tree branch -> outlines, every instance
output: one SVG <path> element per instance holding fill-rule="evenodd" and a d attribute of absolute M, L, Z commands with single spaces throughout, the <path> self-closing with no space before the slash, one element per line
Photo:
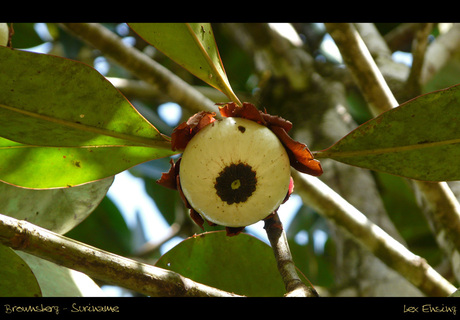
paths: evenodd
<path fill-rule="evenodd" d="M 460 24 L 456 23 L 449 31 L 441 35 L 428 47 L 422 72 L 420 83 L 425 84 L 453 57 L 454 53 L 460 51 Z"/>
<path fill-rule="evenodd" d="M 414 37 L 415 32 L 420 28 L 421 23 L 402 23 L 393 29 L 383 36 L 384 40 L 388 47 L 391 52 L 400 51 L 407 51 L 410 49 L 410 45 Z"/>
<path fill-rule="evenodd" d="M 37 226 L 25 221 L 22 221 L 0 214 L 0 243 L 16 250 L 20 250 L 68 268 L 80 271 L 96 279 L 132 290 L 150 296 L 199 297 L 236 297 L 236 294 L 230 293 L 195 282 L 176 273 L 139 262 L 104 251 L 63 236 Z"/>
<path fill-rule="evenodd" d="M 366 218 L 367 217 L 355 208 L 320 180 L 314 177 L 293 171 L 297 193 L 301 196 L 303 201 L 332 221 L 343 230 L 349 234 L 360 244 L 366 248 L 390 267 L 398 272 L 423 292 L 429 296 L 449 296 L 456 288 L 440 275 L 422 258 L 414 254 L 376 225 Z"/>
<path fill-rule="evenodd" d="M 326 24 L 326 28 L 338 47 L 344 61 L 369 105 L 370 110 L 375 116 L 382 112 L 398 105 L 398 103 L 391 92 L 385 80 L 379 70 L 364 42 L 361 38 L 356 30 L 351 24 L 341 23 Z"/>
<path fill-rule="evenodd" d="M 376 61 L 383 57 L 390 59 L 392 53 L 390 49 L 384 39 L 380 34 L 378 30 L 375 25 L 376 24 L 370 23 L 355 23 L 354 25 L 357 30 L 368 48 L 372 56 Z"/>

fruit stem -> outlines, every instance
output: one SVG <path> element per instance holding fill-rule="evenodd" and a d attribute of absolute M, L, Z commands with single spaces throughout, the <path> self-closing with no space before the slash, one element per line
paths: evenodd
<path fill-rule="evenodd" d="M 286 235 L 284 231 L 283 226 L 276 211 L 271 214 L 271 215 L 264 219 L 265 224 L 264 227 L 273 250 L 277 261 L 277 265 L 285 286 L 287 292 L 284 296 L 292 296 L 292 295 L 308 297 L 318 297 L 319 295 L 311 284 L 307 285 L 303 283 L 297 273 L 296 269 L 290 250 Z"/>

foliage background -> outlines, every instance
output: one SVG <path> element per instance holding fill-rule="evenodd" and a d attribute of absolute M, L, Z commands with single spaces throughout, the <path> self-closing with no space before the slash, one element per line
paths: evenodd
<path fill-rule="evenodd" d="M 302 45 L 289 48 L 291 64 L 284 66 L 277 57 L 277 46 L 272 44 L 268 32 L 276 30 L 265 24 L 226 24 L 214 23 L 213 28 L 222 60 L 233 89 L 241 101 L 247 101 L 292 121 L 296 135 L 308 144 L 311 150 L 322 150 L 350 128 L 371 118 L 366 103 L 347 72 L 323 24 L 319 23 L 293 23 Z M 164 252 L 179 241 L 201 231 L 188 218 L 176 192 L 159 187 L 155 182 L 169 167 L 169 159 L 160 159 L 137 166 L 129 171 L 144 188 L 146 196 L 152 199 L 157 209 L 141 209 L 155 212 L 134 212 L 134 218 L 126 215 L 116 198 L 121 196 L 112 191 L 89 217 L 65 235 L 105 250 L 154 264 Z M 322 295 L 342 296 L 403 295 L 420 295 L 411 285 L 399 292 L 372 290 L 383 279 L 362 271 L 365 265 L 371 264 L 372 258 L 364 254 L 320 215 L 294 195 L 289 207 L 280 212 L 296 265 Z M 55 24 L 14 23 L 13 46 L 79 60 L 93 66 L 109 79 L 160 132 L 170 135 L 176 124 L 187 119 L 195 111 L 169 104 L 170 99 L 159 91 L 134 78 L 130 73 L 108 59 L 100 52 L 88 46 Z M 381 206 L 391 219 L 392 224 L 412 252 L 423 257 L 445 277 L 455 283 L 452 272 L 429 227 L 409 180 L 381 173 L 366 172 L 375 185 L 377 194 L 361 192 L 361 199 L 351 199 L 358 204 L 366 202 L 364 208 Z M 413 27 L 416 31 L 420 24 L 376 23 L 375 28 L 387 41 L 396 67 L 386 75 L 394 92 L 402 91 L 399 72 L 406 74 L 410 64 L 414 32 L 405 32 L 406 37 L 399 36 L 397 32 Z M 216 102 L 226 102 L 227 98 L 186 71 L 146 43 L 122 23 L 104 23 L 106 27 L 119 35 L 127 45 L 134 46 L 147 54 Z M 455 53 L 446 65 L 421 88 L 423 93 L 460 83 L 460 55 Z M 325 101 L 324 95 L 334 93 L 344 98 L 343 109 L 334 109 L 344 119 L 346 129 L 338 129 L 320 120 L 316 110 L 331 102 Z M 342 193 L 351 181 L 337 176 L 325 174 L 325 181 L 336 181 L 332 184 L 337 192 Z M 315 85 L 321 83 L 324 87 L 305 86 L 306 90 L 299 90 L 304 84 L 296 82 L 309 80 L 294 78 L 302 73 L 321 78 Z M 447 24 L 435 24 L 429 37 L 432 42 L 451 25 Z M 322 126 L 321 130 L 330 132 L 330 137 L 303 129 L 318 124 Z M 266 242 L 261 224 L 248 230 Z M 324 160 L 325 171 L 330 168 L 342 170 L 339 164 Z M 156 213 L 164 220 L 163 229 L 157 228 L 158 220 L 149 219 Z M 164 110 L 169 115 L 178 110 L 180 117 L 173 119 L 164 116 Z M 121 288 L 118 295 L 137 295 Z M 274 67 L 269 65 L 275 61 L 281 63 Z M 116 187 L 122 178 L 115 178 Z"/>

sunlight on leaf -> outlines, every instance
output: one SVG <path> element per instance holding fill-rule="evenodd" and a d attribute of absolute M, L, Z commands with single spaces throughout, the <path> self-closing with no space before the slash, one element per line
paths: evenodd
<path fill-rule="evenodd" d="M 25 145 L 0 138 L 0 180 L 16 186 L 35 189 L 69 187 L 75 186 L 109 177 L 115 174 L 152 159 L 162 158 L 173 154 L 169 149 L 134 146 L 116 146 L 54 147 L 45 147 Z"/>

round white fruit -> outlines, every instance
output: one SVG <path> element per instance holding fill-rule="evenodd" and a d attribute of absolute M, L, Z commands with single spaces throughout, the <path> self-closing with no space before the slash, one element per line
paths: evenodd
<path fill-rule="evenodd" d="M 253 224 L 266 217 L 279 207 L 287 195 L 290 181 L 290 162 L 285 149 L 275 134 L 266 127 L 248 119 L 230 117 L 213 122 L 202 129 L 191 139 L 183 153 L 180 165 L 180 183 L 182 190 L 190 205 L 207 220 L 216 224 L 229 227 L 241 227 Z"/>

